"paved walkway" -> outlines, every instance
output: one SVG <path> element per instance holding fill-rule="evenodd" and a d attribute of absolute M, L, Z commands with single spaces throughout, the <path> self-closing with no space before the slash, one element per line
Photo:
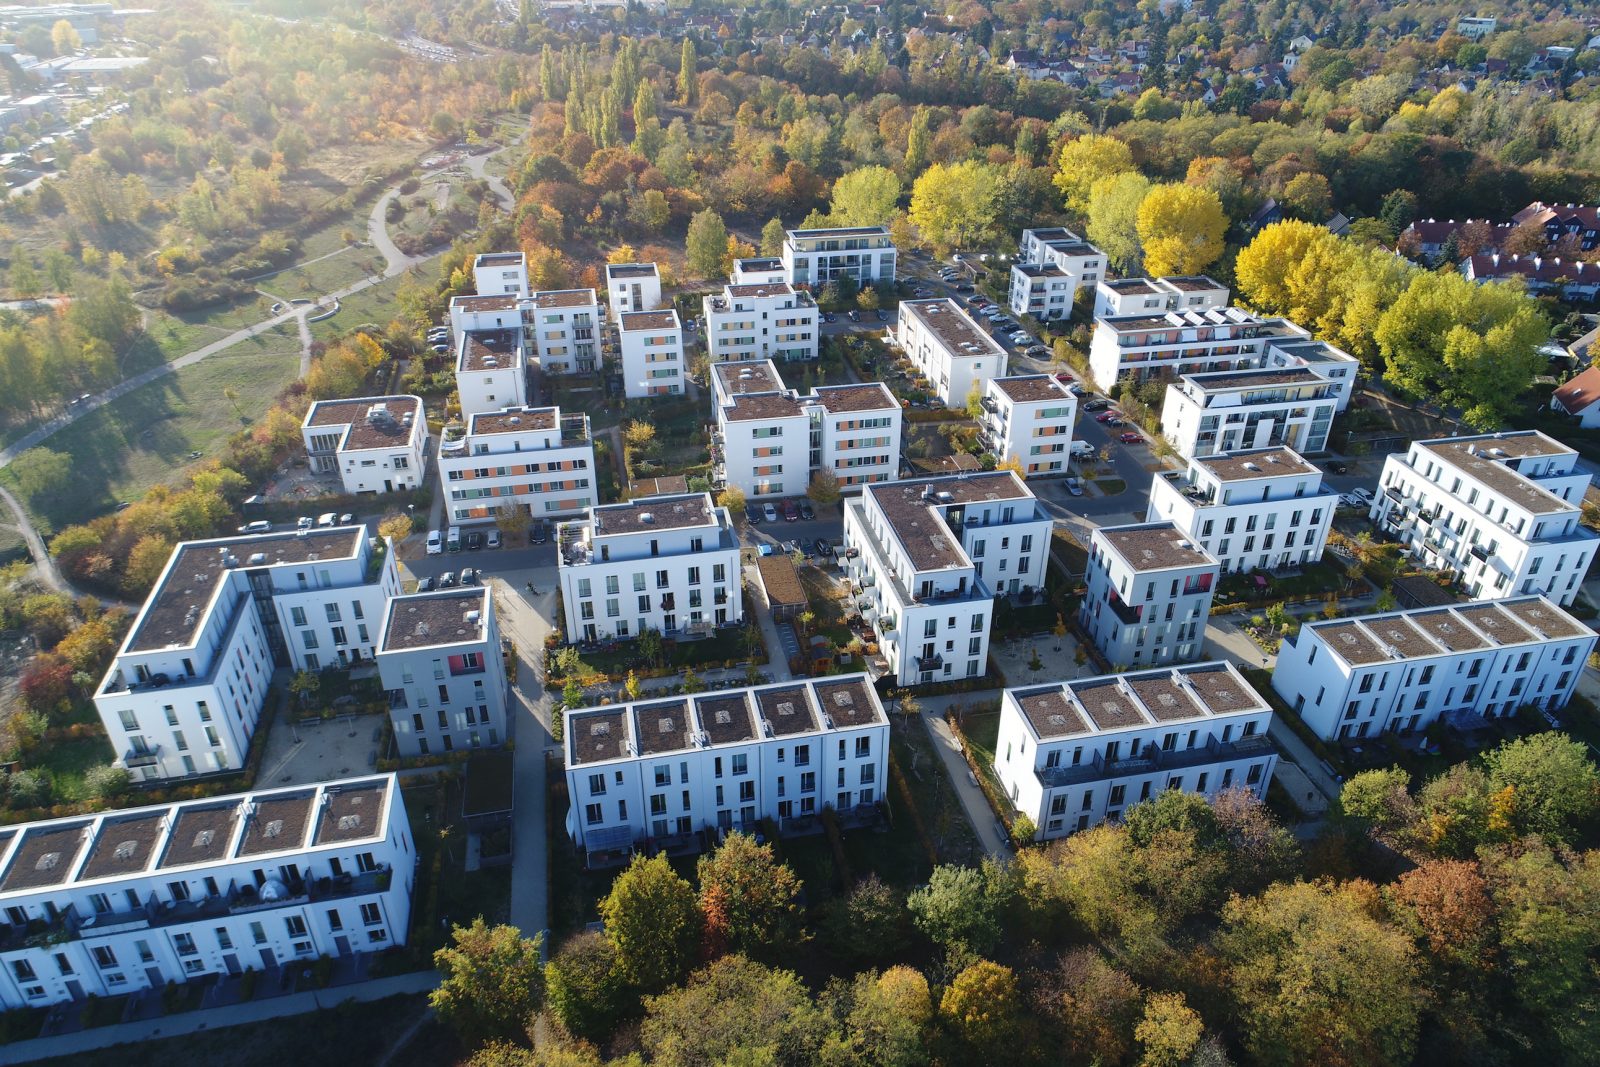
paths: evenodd
<path fill-rule="evenodd" d="M 969 777 L 970 769 L 961 751 L 960 745 L 942 715 L 952 703 L 977 703 L 998 698 L 1002 690 L 987 690 L 949 696 L 918 698 L 923 711 L 919 716 L 935 747 L 953 784 L 956 794 L 986 853 L 993 856 L 1010 857 L 1013 851 L 1004 829 L 981 789 Z"/>
<path fill-rule="evenodd" d="M 357 984 L 252 1001 L 153 1019 L 16 1042 L 4 1046 L 4 1063 L 19 1063 L 54 1057 L 71 1056 L 119 1044 L 149 1041 L 305 1013 L 333 1007 L 346 1001 L 374 1001 L 397 995 L 424 993 L 437 986 L 438 973 L 432 970 L 365 981 Z"/>

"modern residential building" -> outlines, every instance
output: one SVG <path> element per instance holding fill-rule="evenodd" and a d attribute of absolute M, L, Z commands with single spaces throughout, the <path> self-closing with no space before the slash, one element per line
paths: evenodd
<path fill-rule="evenodd" d="M 1554 712 L 1565 705 L 1574 692 L 1597 637 L 1595 632 L 1540 595 L 1480 603 L 1421 608 L 1345 619 L 1306 622 L 1294 639 L 1281 644 L 1272 686 L 1316 734 L 1326 740 L 1348 740 L 1424 730 L 1441 717 L 1454 726 L 1478 725 L 1485 719 L 1509 718 L 1526 705 Z"/>
<path fill-rule="evenodd" d="M 986 447 L 1002 462 L 1010 460 L 1020 464 L 1024 477 L 1067 473 L 1070 460 L 1077 400 L 1060 381 L 1048 375 L 1023 375 L 987 379 L 982 402 L 984 416 L 980 423 Z"/>
<path fill-rule="evenodd" d="M 1217 559 L 1171 521 L 1100 527 L 1092 532 L 1086 580 L 1087 592 L 1079 621 L 1107 661 L 1117 667 L 1139 669 L 1151 665 L 1192 661 L 1200 655 L 1219 567 Z"/>
<path fill-rule="evenodd" d="M 1141 381 L 1159 375 L 1171 379 L 1185 374 L 1211 371 L 1256 369 L 1262 366 L 1268 344 L 1275 340 L 1302 340 L 1309 335 L 1287 320 L 1264 318 L 1233 306 L 1195 311 L 1176 311 L 1113 316 L 1097 319 L 1090 346 L 1090 371 L 1096 385 L 1107 390 L 1129 375 Z"/>
<path fill-rule="evenodd" d="M 501 506 L 526 506 L 535 520 L 581 513 L 597 500 L 594 451 L 586 413 L 563 414 L 558 407 L 514 407 L 468 415 L 464 431 L 458 426 L 446 429 L 439 453 L 440 478 L 445 491 L 450 523 L 492 522 Z"/>
<path fill-rule="evenodd" d="M 659 271 L 655 263 L 614 263 L 606 265 L 606 288 L 609 307 L 614 319 L 626 312 L 653 311 L 662 307 L 662 289 Z"/>
<path fill-rule="evenodd" d="M 1338 386 L 1305 366 L 1185 374 L 1166 388 L 1161 418 L 1163 434 L 1181 456 L 1190 459 L 1261 447 L 1284 446 L 1306 453 L 1325 452 L 1334 416 L 1341 408 Z"/>
<path fill-rule="evenodd" d="M 629 398 L 682 395 L 687 379 L 682 326 L 675 309 L 661 311 L 626 312 L 617 317 L 617 362 L 623 381 L 624 395 Z"/>
<path fill-rule="evenodd" d="M 280 667 L 312 671 L 373 659 L 384 604 L 401 590 L 393 552 L 370 537 L 366 526 L 348 526 L 179 543 L 135 620 L 93 698 L 117 758 L 136 781 L 180 778 L 243 767 L 273 671 Z"/>
<path fill-rule="evenodd" d="M 1343 350 L 1319 340 L 1287 335 L 1271 337 L 1266 348 L 1262 365 L 1266 369 L 1309 369 L 1331 384 L 1335 388 L 1340 412 L 1346 409 L 1353 395 L 1361 364 L 1356 358 Z"/>
<path fill-rule="evenodd" d="M 848 278 L 858 286 L 894 283 L 896 276 L 896 250 L 887 228 L 882 226 L 864 226 L 790 230 L 786 232 L 781 258 L 786 274 L 785 280 L 792 285 L 818 291 L 829 281 Z"/>
<path fill-rule="evenodd" d="M 1224 308 L 1229 304 L 1230 292 L 1227 287 L 1206 276 L 1171 276 L 1158 278 L 1142 277 L 1100 281 L 1097 286 L 1094 313 L 1096 318 L 1184 311 L 1201 311 Z"/>
<path fill-rule="evenodd" d="M 898 685 L 980 677 L 986 670 L 991 620 L 996 597 L 1043 589 L 1054 522 L 1013 470 L 872 484 L 859 497 L 845 500 L 843 568 L 861 611 L 878 633 L 881 653 Z"/>
<path fill-rule="evenodd" d="M 460 295 L 450 298 L 449 314 L 452 343 L 459 346 L 463 334 L 470 331 L 482 331 L 491 332 L 523 329 L 522 305 L 526 302 L 524 297 L 513 294 L 491 295 Z"/>
<path fill-rule="evenodd" d="M 714 629 L 738 624 L 743 618 L 742 578 L 738 537 L 726 508 L 714 506 L 708 492 L 663 496 L 593 507 L 586 518 L 561 524 L 558 530 L 558 564 L 567 639 L 586 642 L 634 638 L 648 628 L 679 639 L 705 635 Z"/>
<path fill-rule="evenodd" d="M 1210 662 L 1006 689 L 1002 695 L 994 769 L 1013 807 L 1035 821 L 1038 839 L 1049 840 L 1121 817 L 1127 808 L 1169 789 L 1213 797 L 1227 789 L 1246 789 L 1264 800 L 1278 757 L 1268 736 L 1272 710 L 1230 663 Z"/>
<path fill-rule="evenodd" d="M 1222 573 L 1280 569 L 1311 564 L 1322 559 L 1339 494 L 1322 484 L 1322 471 L 1288 448 L 1274 447 L 1191 459 L 1186 472 L 1160 472 L 1152 482 L 1146 522 L 1167 521 L 1218 560 Z"/>
<path fill-rule="evenodd" d="M 1471 40 L 1477 40 L 1494 32 L 1497 26 L 1497 17 L 1460 16 L 1456 24 L 1456 33 Z"/>
<path fill-rule="evenodd" d="M 503 330 L 466 330 L 459 335 L 456 367 L 457 389 L 463 417 L 479 412 L 493 411 L 526 404 L 528 396 L 527 369 L 527 350 L 521 325 Z"/>
<path fill-rule="evenodd" d="M 784 261 L 779 257 L 749 257 L 734 260 L 731 278 L 731 285 L 764 285 L 787 283 L 788 277 Z"/>
<path fill-rule="evenodd" d="M 1010 310 L 1017 315 L 1030 315 L 1042 321 L 1062 320 L 1070 317 L 1076 292 L 1081 286 L 1095 286 L 1105 273 L 1105 258 L 1100 250 L 1064 227 L 1024 229 L 1019 245 L 1019 258 L 1011 269 L 1008 296 Z"/>
<path fill-rule="evenodd" d="M 985 380 L 1006 374 L 1007 358 L 1004 349 L 961 308 L 948 297 L 901 301 L 897 325 L 891 330 L 891 338 L 930 383 L 934 394 L 948 407 L 964 408 L 975 384 L 981 391 Z"/>
<path fill-rule="evenodd" d="M 713 838 L 730 829 L 754 832 L 762 819 L 774 820 L 782 833 L 831 809 L 842 814 L 875 809 L 887 788 L 888 719 L 868 676 L 855 674 L 664 699 L 654 699 L 568 712 L 564 738 L 570 807 L 566 825 L 572 841 L 591 856 L 680 845 L 703 832 Z"/>
<path fill-rule="evenodd" d="M 491 590 L 478 585 L 396 597 L 388 603 L 376 657 L 380 678 L 388 699 L 397 753 L 401 758 L 498 746 L 506 736 L 507 679 Z"/>
<path fill-rule="evenodd" d="M 40 1007 L 121 995 L 255 970 L 273 985 L 286 967 L 382 950 L 407 942 L 417 856 L 397 778 L 391 774 L 21 824 L 0 829 L 0 1008 Z"/>
<path fill-rule="evenodd" d="M 521 303 L 529 357 L 536 359 L 541 372 L 548 374 L 591 373 L 599 369 L 602 321 L 601 307 L 593 289 L 537 291 Z"/>
<path fill-rule="evenodd" d="M 747 498 L 804 495 L 816 470 L 828 470 L 844 490 L 891 479 L 898 469 L 902 422 L 901 407 L 882 382 L 819 387 L 805 397 L 786 387 L 771 360 L 712 364 L 713 412 L 717 427 L 714 442 L 719 458 L 713 476 L 745 493 Z"/>
<path fill-rule="evenodd" d="M 527 296 L 530 291 L 525 256 L 520 252 L 506 253 L 486 253 L 475 256 L 473 267 L 475 292 L 482 296 L 504 295 Z"/>
<path fill-rule="evenodd" d="M 422 400 L 414 394 L 318 401 L 311 405 L 303 421 L 302 434 L 311 471 L 338 474 L 346 494 L 383 493 L 420 488 L 427 463 L 429 434 Z"/>
<path fill-rule="evenodd" d="M 1542 594 L 1564 607 L 1571 604 L 1600 544 L 1600 537 L 1580 524 L 1580 511 L 1591 476 L 1577 465 L 1578 452 L 1535 430 L 1412 442 L 1406 453 L 1388 455 L 1370 517 L 1383 531 L 1399 539 L 1422 566 L 1452 570 L 1474 600 Z"/>
<path fill-rule="evenodd" d="M 725 286 L 721 295 L 708 295 L 703 298 L 703 319 L 709 358 L 712 362 L 760 360 L 768 359 L 790 362 L 815 359 L 818 353 L 819 313 L 815 300 L 809 294 L 781 281 L 774 283 L 733 284 Z"/>

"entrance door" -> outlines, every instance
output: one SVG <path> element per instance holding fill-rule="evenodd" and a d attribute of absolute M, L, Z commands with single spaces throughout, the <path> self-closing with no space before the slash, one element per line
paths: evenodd
<path fill-rule="evenodd" d="M 269 969 L 276 967 L 277 961 L 274 952 L 271 948 L 261 948 L 260 953 L 263 967 Z"/>
<path fill-rule="evenodd" d="M 234 953 L 226 953 L 223 958 L 226 970 L 229 975 L 235 975 L 239 974 L 241 969 L 237 955 Z"/>
<path fill-rule="evenodd" d="M 343 935 L 337 935 L 335 939 L 336 950 L 338 955 L 343 956 L 350 954 L 350 947 L 348 938 Z"/>
<path fill-rule="evenodd" d="M 393 491 L 392 479 L 385 479 L 384 484 L 384 492 L 388 493 Z"/>

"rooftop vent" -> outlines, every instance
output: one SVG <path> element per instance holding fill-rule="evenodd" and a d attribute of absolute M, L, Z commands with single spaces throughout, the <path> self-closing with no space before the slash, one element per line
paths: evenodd
<path fill-rule="evenodd" d="M 267 822 L 263 830 L 263 836 L 267 838 L 276 838 L 282 835 L 284 823 L 282 819 L 275 819 Z"/>
<path fill-rule="evenodd" d="M 1048 724 L 1054 727 L 1064 727 L 1068 724 L 1065 716 L 1058 713 L 1052 713 L 1047 718 Z"/>
<path fill-rule="evenodd" d="M 784 701 L 777 704 L 777 713 L 781 716 L 791 716 L 795 714 L 795 708 L 793 702 Z"/>
<path fill-rule="evenodd" d="M 202 829 L 197 832 L 193 839 L 192 846 L 196 849 L 202 849 L 207 847 L 214 841 L 215 833 L 214 829 Z"/>
<path fill-rule="evenodd" d="M 720 725 L 730 725 L 732 720 L 731 717 L 731 712 L 725 709 L 717 709 L 714 714 L 714 721 Z"/>
<path fill-rule="evenodd" d="M 474 624 L 480 622 L 481 614 L 479 610 L 471 610 L 464 613 L 464 619 L 467 623 Z"/>
<path fill-rule="evenodd" d="M 342 831 L 351 831 L 359 829 L 362 820 L 360 814 L 349 814 L 338 817 L 338 829 Z"/>
<path fill-rule="evenodd" d="M 845 708 L 853 706 L 853 698 L 852 694 L 846 691 L 840 691 L 833 694 L 833 700 L 836 707 Z"/>
<path fill-rule="evenodd" d="M 1253 462 L 1246 461 L 1243 465 L 1243 469 L 1251 471 L 1258 471 L 1262 469 L 1259 466 Z"/>
<path fill-rule="evenodd" d="M 38 871 L 48 871 L 53 869 L 59 864 L 61 857 L 61 852 L 48 852 L 41 855 L 35 863 L 34 868 Z"/>
<path fill-rule="evenodd" d="M 267 560 L 266 554 L 261 552 L 251 554 L 247 561 L 252 566 L 264 565 Z"/>
<path fill-rule="evenodd" d="M 655 517 L 653 513 L 645 512 L 640 514 L 639 519 L 642 524 L 649 525 L 653 524 L 655 521 Z"/>
<path fill-rule="evenodd" d="M 610 727 L 610 723 L 606 721 L 598 721 L 590 724 L 590 733 L 592 737 L 604 737 L 609 735 Z"/>
<path fill-rule="evenodd" d="M 662 716 L 658 721 L 658 732 L 662 734 L 670 734 L 674 732 L 676 728 L 674 719 L 669 716 Z"/>
<path fill-rule="evenodd" d="M 138 848 L 138 842 L 135 840 L 127 840 L 119 842 L 115 847 L 114 852 L 114 857 L 119 860 L 128 860 L 134 857 Z"/>

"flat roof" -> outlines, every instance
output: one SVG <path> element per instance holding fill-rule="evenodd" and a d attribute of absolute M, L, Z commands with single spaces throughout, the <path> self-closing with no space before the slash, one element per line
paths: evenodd
<path fill-rule="evenodd" d="M 1126 679 L 1126 683 L 1153 718 L 1162 722 L 1169 722 L 1187 720 L 1204 713 L 1204 708 L 1192 691 L 1178 684 L 1170 674 L 1136 675 Z"/>
<path fill-rule="evenodd" d="M 370 837 L 382 831 L 383 809 L 387 793 L 387 784 L 380 780 L 330 787 L 324 791 L 324 798 L 315 838 L 315 844 L 345 843 Z"/>
<path fill-rule="evenodd" d="M 1055 263 L 1013 263 L 1012 269 L 1029 277 L 1068 277 L 1071 275 Z"/>
<path fill-rule="evenodd" d="M 555 429 L 559 420 L 559 408 L 553 407 L 535 408 L 524 407 L 503 409 L 499 411 L 473 413 L 468 420 L 468 436 L 478 435 L 510 433 L 530 431 L 547 431 Z"/>
<path fill-rule="evenodd" d="M 516 309 L 521 298 L 516 294 L 499 294 L 497 295 L 463 295 L 452 298 L 451 305 L 475 312 L 500 311 Z"/>
<path fill-rule="evenodd" d="M 524 254 L 520 252 L 499 252 L 495 253 L 483 253 L 476 256 L 474 261 L 476 266 L 513 266 L 522 265 L 525 260 Z"/>
<path fill-rule="evenodd" d="M 1416 608 L 1382 614 L 1322 622 L 1308 622 L 1304 629 L 1352 666 L 1364 666 L 1407 659 L 1594 636 L 1591 629 L 1543 596 L 1535 595 L 1500 600 Z"/>
<path fill-rule="evenodd" d="M 702 730 L 713 744 L 725 744 L 755 739 L 757 735 L 746 691 L 738 694 L 701 696 L 695 698 L 695 710 Z"/>
<path fill-rule="evenodd" d="M 787 231 L 791 237 L 812 238 L 831 236 L 853 236 L 888 235 L 888 229 L 883 226 L 864 226 L 860 227 L 829 227 L 809 229 L 800 229 Z"/>
<path fill-rule="evenodd" d="M 1218 566 L 1217 561 L 1187 535 L 1170 522 L 1151 523 L 1099 528 L 1096 532 L 1136 573 L 1182 567 Z"/>
<path fill-rule="evenodd" d="M 255 803 L 253 812 L 248 815 L 245 830 L 237 851 L 239 857 L 267 854 L 300 848 L 306 841 L 306 831 L 310 824 L 315 795 L 312 789 L 303 792 L 274 795 L 259 798 Z"/>
<path fill-rule="evenodd" d="M 1090 733 L 1089 725 L 1073 703 L 1069 701 L 1063 688 L 1058 686 L 1043 690 L 1015 691 L 1015 700 L 1041 739 Z"/>
<path fill-rule="evenodd" d="M 901 301 L 900 308 L 902 315 L 908 311 L 933 335 L 952 356 L 985 357 L 997 354 L 1004 355 L 1004 350 L 984 331 L 950 298 L 932 298 L 919 300 Z"/>
<path fill-rule="evenodd" d="M 1022 403 L 1055 400 L 1071 399 L 1072 395 L 1061 382 L 1048 374 L 1002 377 L 992 379 L 994 385 L 1007 395 L 1015 403 Z"/>
<path fill-rule="evenodd" d="M 1138 277 L 1103 281 L 1101 284 L 1115 292 L 1125 295 L 1135 294 L 1156 295 L 1162 291 L 1147 277 Z"/>
<path fill-rule="evenodd" d="M 15 847 L 12 859 L 0 884 L 0 891 L 39 889 L 63 884 L 67 882 L 86 843 L 86 832 L 91 824 L 87 819 L 71 823 L 48 825 L 24 830 L 22 838 Z"/>
<path fill-rule="evenodd" d="M 927 571 L 964 565 L 968 562 L 956 536 L 942 516 L 940 509 L 958 504 L 1033 497 L 1012 471 L 997 471 L 870 484 L 866 487 L 916 570 Z M 946 494 L 950 499 L 940 499 L 939 493 Z"/>
<path fill-rule="evenodd" d="M 676 699 L 655 703 L 634 705 L 636 746 L 639 756 L 684 750 L 688 745 L 690 734 L 689 710 L 687 700 Z"/>
<path fill-rule="evenodd" d="M 486 638 L 486 614 L 490 609 L 488 588 L 469 587 L 392 597 L 389 601 L 379 651 L 397 651 L 457 644 L 480 643 Z M 466 618 L 472 612 L 477 612 L 477 619 Z"/>
<path fill-rule="evenodd" d="M 1207 276 L 1163 276 L 1161 280 L 1176 289 L 1187 292 L 1214 290 L 1226 290 L 1226 286 Z"/>
<path fill-rule="evenodd" d="M 724 418 L 728 421 L 755 421 L 769 419 L 803 416 L 804 412 L 798 399 L 786 392 L 778 393 L 760 393 L 752 395 L 740 394 L 733 397 L 731 404 L 724 407 Z"/>
<path fill-rule="evenodd" d="M 199 803 L 183 807 L 174 822 L 160 865 L 165 868 L 177 867 L 220 860 L 228 855 L 241 806 L 235 801 L 231 803 Z"/>
<path fill-rule="evenodd" d="M 665 495 L 682 495 L 688 493 L 687 476 L 683 475 L 637 478 L 631 484 L 631 498 L 636 499 Z"/>
<path fill-rule="evenodd" d="M 680 329 L 680 324 L 676 310 L 650 311 L 626 312 L 620 315 L 620 329 L 625 332 L 635 332 L 647 330 Z"/>
<path fill-rule="evenodd" d="M 1498 601 L 1500 608 L 1516 617 L 1519 622 L 1539 635 L 1549 639 L 1567 639 L 1589 635 L 1594 632 L 1566 612 L 1549 603 L 1539 600 L 1522 600 Z"/>
<path fill-rule="evenodd" d="M 606 273 L 608 278 L 657 277 L 659 273 L 657 264 L 653 262 L 643 263 L 621 263 L 607 264 Z"/>
<path fill-rule="evenodd" d="M 772 360 L 751 360 L 734 362 L 719 362 L 711 365 L 724 394 L 781 392 L 786 388 Z"/>
<path fill-rule="evenodd" d="M 1195 463 L 1209 471 L 1221 481 L 1238 481 L 1321 473 L 1315 467 L 1291 449 L 1281 446 L 1220 454 L 1193 459 Z"/>
<path fill-rule="evenodd" d="M 1533 479 L 1508 466 L 1509 462 L 1528 458 L 1574 455 L 1574 450 L 1537 431 L 1524 431 L 1513 433 L 1417 441 L 1417 445 L 1446 463 L 1471 476 L 1532 514 L 1546 514 L 1567 510 L 1574 510 L 1573 506 L 1540 485 Z"/>
<path fill-rule="evenodd" d="M 831 414 L 873 410 L 896 409 L 900 406 L 890 391 L 881 381 L 862 384 L 855 384 L 817 387 L 815 391 L 816 401 Z"/>
<path fill-rule="evenodd" d="M 851 727 L 867 725 L 884 720 L 882 711 L 864 676 L 816 681 L 813 686 L 821 713 L 839 727 Z"/>
<path fill-rule="evenodd" d="M 607 710 L 597 711 L 566 712 L 567 729 L 572 735 L 571 745 L 575 762 L 579 764 L 601 762 L 629 754 L 626 742 L 626 718 L 623 710 Z"/>
<path fill-rule="evenodd" d="M 1040 740 L 1053 740 L 1110 731 L 1194 721 L 1216 715 L 1264 710 L 1269 707 L 1228 663 L 1217 661 L 1051 683 L 1045 686 L 1015 687 L 1007 689 Z"/>
<path fill-rule="evenodd" d="M 365 525 L 283 532 L 181 543 L 175 550 L 162 580 L 150 596 L 125 646 L 129 653 L 146 652 L 192 644 L 204 621 L 206 611 L 217 586 L 228 571 L 303 564 L 323 560 L 353 559 L 367 533 Z"/>
<path fill-rule="evenodd" d="M 750 272 L 778 270 L 782 268 L 782 261 L 780 257 L 747 257 L 735 260 L 735 269 Z"/>
<path fill-rule="evenodd" d="M 598 305 L 595 289 L 572 289 L 567 290 L 538 291 L 532 294 L 532 300 L 535 306 L 542 309 L 554 309 Z"/>
<path fill-rule="evenodd" d="M 457 366 L 458 371 L 478 372 L 505 369 L 514 369 L 519 365 L 520 341 L 520 328 L 502 328 L 489 330 L 463 330 Z"/>
<path fill-rule="evenodd" d="M 1267 368 L 1238 371 L 1217 371 L 1189 373 L 1180 376 L 1207 392 L 1242 390 L 1277 385 L 1316 385 L 1325 384 L 1327 380 L 1304 366 L 1285 368 Z"/>
<path fill-rule="evenodd" d="M 386 396 L 317 401 L 308 411 L 304 424 L 311 427 L 344 425 L 348 427 L 339 446 L 342 451 L 389 447 L 407 442 L 426 429 L 423 401 L 415 395 Z M 409 415 L 411 419 L 409 426 L 404 419 Z"/>
<path fill-rule="evenodd" d="M 770 607 L 776 608 L 804 606 L 809 602 L 792 559 L 786 554 L 777 553 L 772 555 L 758 556 L 756 562 L 758 573 Z"/>
<path fill-rule="evenodd" d="M 677 529 L 716 523 L 715 510 L 708 493 L 691 493 L 678 496 L 666 496 L 599 506 L 591 509 L 595 535 L 602 536 L 636 533 L 648 530 Z"/>
<path fill-rule="evenodd" d="M 764 298 L 777 296 L 794 295 L 795 291 L 791 285 L 786 282 L 769 282 L 732 285 L 726 287 L 727 295 L 734 297 L 741 297 Z"/>
<path fill-rule="evenodd" d="M 1390 616 L 1371 618 L 1367 624 L 1369 632 L 1381 643 L 1396 650 L 1404 658 L 1413 658 L 1437 654 L 1441 649 L 1426 633 L 1413 625 L 1403 616 Z"/>
<path fill-rule="evenodd" d="M 818 721 L 812 707 L 812 695 L 810 689 L 803 684 L 764 687 L 755 691 L 757 706 L 765 722 L 769 724 L 775 736 L 787 736 L 815 731 L 818 727 Z"/>
<path fill-rule="evenodd" d="M 109 816 L 101 823 L 79 877 L 83 880 L 140 873 L 148 869 L 155 859 L 154 849 L 166 823 L 166 814 L 160 811 L 147 811 L 125 816 Z"/>

